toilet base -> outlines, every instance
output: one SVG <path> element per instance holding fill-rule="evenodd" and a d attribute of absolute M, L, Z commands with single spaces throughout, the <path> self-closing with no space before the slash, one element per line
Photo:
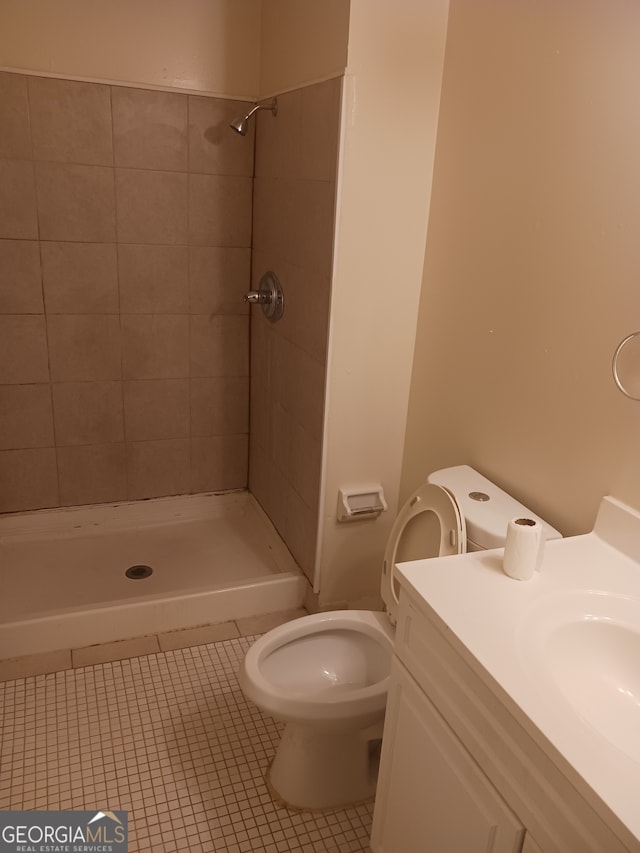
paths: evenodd
<path fill-rule="evenodd" d="M 372 733 L 371 729 L 342 732 L 330 731 L 318 732 L 316 728 L 288 722 L 276 754 L 267 774 L 269 784 L 275 794 L 286 804 L 298 809 L 333 809 L 371 799 L 375 794 L 377 778 L 378 757 L 377 740 L 369 737 Z"/>

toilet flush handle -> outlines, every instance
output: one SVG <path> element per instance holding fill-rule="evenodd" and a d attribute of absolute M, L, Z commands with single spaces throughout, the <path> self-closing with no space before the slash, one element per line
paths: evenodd
<path fill-rule="evenodd" d="M 282 316 L 284 311 L 284 294 L 279 281 L 275 273 L 269 271 L 264 274 L 260 280 L 258 290 L 245 293 L 244 300 L 252 304 L 258 304 L 262 306 L 262 310 L 265 316 L 272 322 L 279 320 Z"/>

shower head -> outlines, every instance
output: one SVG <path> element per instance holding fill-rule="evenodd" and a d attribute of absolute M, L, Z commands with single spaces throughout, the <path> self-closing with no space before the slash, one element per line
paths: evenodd
<path fill-rule="evenodd" d="M 269 104 L 256 104 L 242 117 L 236 119 L 230 123 L 230 128 L 240 135 L 245 136 L 248 130 L 249 120 L 253 114 L 259 110 L 264 109 L 271 110 L 274 117 L 277 115 L 277 100 L 275 97 Z"/>

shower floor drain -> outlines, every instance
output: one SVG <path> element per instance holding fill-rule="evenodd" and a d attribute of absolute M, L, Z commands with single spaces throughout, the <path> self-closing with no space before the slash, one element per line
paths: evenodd
<path fill-rule="evenodd" d="M 145 579 L 151 576 L 153 572 L 152 568 L 146 565 L 135 565 L 128 568 L 125 572 L 126 577 L 136 580 L 141 579 Z"/>

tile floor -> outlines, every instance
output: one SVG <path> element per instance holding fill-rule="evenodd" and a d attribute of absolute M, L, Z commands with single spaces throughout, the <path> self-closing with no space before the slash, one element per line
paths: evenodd
<path fill-rule="evenodd" d="M 373 805 L 362 805 L 330 813 L 299 813 L 274 804 L 268 794 L 263 776 L 279 739 L 280 726 L 244 700 L 236 679 L 237 666 L 254 637 L 241 637 L 9 680 L 0 684 L 0 809 L 122 809 L 129 812 L 129 851 L 240 853 L 307 853 L 367 851 Z"/>

